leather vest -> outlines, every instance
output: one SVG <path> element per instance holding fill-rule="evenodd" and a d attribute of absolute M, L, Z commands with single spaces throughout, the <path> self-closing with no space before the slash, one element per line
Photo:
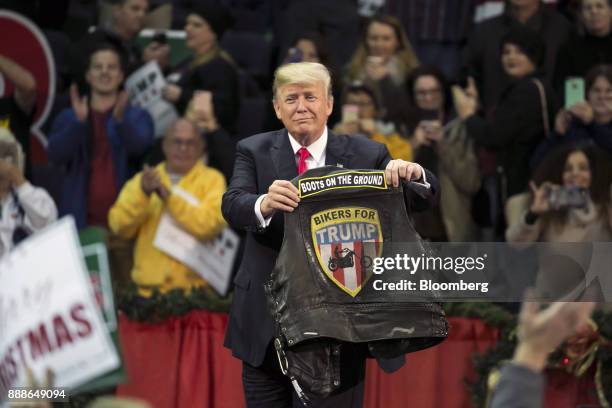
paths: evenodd
<path fill-rule="evenodd" d="M 332 339 L 342 342 L 367 344 L 368 353 L 375 358 L 391 358 L 433 346 L 444 340 L 447 335 L 447 321 L 439 303 L 416 301 L 404 293 L 393 291 L 375 290 L 372 284 L 374 260 L 378 257 L 394 257 L 397 246 L 389 244 L 398 242 L 422 243 L 407 214 L 402 187 L 387 187 L 383 170 L 350 170 L 328 166 L 308 171 L 292 181 L 299 189 L 301 200 L 295 211 L 285 214 L 284 240 L 269 282 L 266 286 L 270 311 L 277 325 L 279 336 L 276 346 L 291 350 L 303 344 L 311 345 L 315 339 L 325 341 Z"/>

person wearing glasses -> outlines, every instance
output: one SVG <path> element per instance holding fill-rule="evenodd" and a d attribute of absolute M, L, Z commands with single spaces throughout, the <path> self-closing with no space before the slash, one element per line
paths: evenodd
<path fill-rule="evenodd" d="M 164 215 L 169 215 L 176 226 L 199 240 L 213 239 L 226 225 L 221 213 L 221 199 L 226 187 L 226 180 L 220 172 L 205 165 L 201 159 L 205 149 L 205 143 L 195 123 L 186 119 L 178 119 L 168 130 L 162 142 L 165 161 L 153 168 L 145 165 L 144 170 L 127 182 L 109 213 L 108 223 L 112 232 L 125 239 L 136 239 L 134 254 L 134 264 L 131 274 L 133 280 L 137 285 L 141 296 L 150 296 L 155 288 L 162 294 L 171 289 L 181 289 L 188 291 L 196 287 L 208 286 L 207 282 L 185 264 L 155 247 L 154 242 L 159 232 Z"/>

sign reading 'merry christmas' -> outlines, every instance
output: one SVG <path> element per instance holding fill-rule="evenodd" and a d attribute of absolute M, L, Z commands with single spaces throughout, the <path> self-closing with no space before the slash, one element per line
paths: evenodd
<path fill-rule="evenodd" d="M 119 359 L 95 300 L 81 253 L 75 225 L 72 218 L 64 218 L 57 223 L 29 239 L 0 261 L 0 400 L 7 395 L 5 390 L 26 385 L 25 367 L 29 367 L 39 379 L 48 367 L 55 373 L 54 387 L 72 389 L 119 366 Z"/>

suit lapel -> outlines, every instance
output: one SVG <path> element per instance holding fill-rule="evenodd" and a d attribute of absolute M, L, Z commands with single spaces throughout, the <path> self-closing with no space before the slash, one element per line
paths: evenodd
<path fill-rule="evenodd" d="M 277 179 L 286 180 L 291 180 L 297 176 L 297 170 L 296 159 L 292 149 L 286 129 L 278 131 L 275 135 L 276 139 L 271 149 L 271 158 L 277 175 Z M 344 167 L 350 168 L 352 155 L 348 148 L 348 139 L 343 136 L 337 136 L 328 131 L 328 139 L 326 149 L 325 165 Z"/>
<path fill-rule="evenodd" d="M 352 153 L 348 151 L 348 138 L 334 135 L 332 132 L 328 132 L 328 138 L 326 150 L 326 156 L 325 163 L 326 165 L 350 168 Z"/>
<path fill-rule="evenodd" d="M 289 137 L 286 129 L 277 131 L 276 136 L 276 140 L 271 149 L 271 158 L 277 175 L 277 179 L 284 180 L 291 180 L 297 176 L 297 167 L 293 150 L 289 141 Z"/>

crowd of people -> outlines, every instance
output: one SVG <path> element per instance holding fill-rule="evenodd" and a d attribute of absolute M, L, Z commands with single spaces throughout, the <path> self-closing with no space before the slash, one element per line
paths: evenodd
<path fill-rule="evenodd" d="M 273 23 L 269 71 L 283 63 L 306 61 L 324 63 L 332 74 L 334 103 L 329 130 L 374 140 L 386 145 L 392 157 L 423 163 L 436 171 L 444 183 L 440 206 L 430 213 L 414 217 L 419 234 L 433 241 L 504 240 L 508 228 L 518 221 L 519 202 L 530 192 L 538 167 L 549 167 L 555 151 L 569 143 L 579 146 L 592 145 L 612 154 L 612 101 L 611 46 L 610 2 L 599 0 L 544 5 L 539 0 L 506 1 L 504 13 L 474 24 L 477 2 L 465 0 L 460 6 L 447 1 L 423 11 L 444 21 L 447 11 L 461 11 L 454 23 L 454 36 L 433 30 L 415 23 L 415 10 L 390 3 L 369 7 L 353 5 L 352 15 L 362 34 L 355 32 L 345 43 L 354 43 L 353 52 L 339 51 L 336 39 L 337 31 L 348 32 L 345 25 L 325 27 L 325 19 L 339 19 L 317 13 L 289 28 Z M 131 104 L 123 88 L 126 77 L 148 61 L 156 61 L 169 80 L 162 95 L 180 114 L 207 124 L 199 131 L 207 139 L 206 162 L 221 171 L 228 183 L 232 173 L 234 145 L 239 138 L 238 122 L 246 92 L 255 92 L 270 100 L 267 79 L 249 77 L 249 67 L 239 66 L 236 57 L 222 47 L 226 31 L 239 32 L 234 8 L 203 1 L 188 9 L 182 24 L 190 57 L 174 66 L 170 65 L 171 46 L 158 38 L 141 47 L 136 38 L 145 25 L 147 12 L 161 4 L 147 0 L 111 1 L 111 18 L 73 41 L 77 49 L 64 80 L 58 82 L 54 117 L 49 119 L 47 155 L 63 176 L 61 193 L 54 197 L 60 215 L 73 214 L 79 226 L 96 225 L 108 227 L 107 214 L 125 183 L 146 163 L 153 166 L 162 161 L 162 138 L 155 134 L 149 113 Z M 0 70 L 15 87 L 14 96 L 2 98 L 2 116 L 9 118 L 10 127 L 25 154 L 25 176 L 31 178 L 30 145 L 27 135 L 35 100 L 35 80 L 17 62 L 1 56 Z M 298 13 L 302 6 L 299 2 L 266 7 L 256 2 L 249 6 L 271 21 Z M 582 77 L 583 99 L 572 99 L 567 95 L 566 82 Z M 265 131 L 280 127 L 269 103 L 260 130 Z M 208 92 L 210 109 L 193 102 L 201 91 Z M 546 194 L 561 184 L 546 183 Z M 465 21 L 466 10 L 472 13 L 472 20 Z M 348 6 L 339 1 L 338 11 Z M 603 176 L 597 183 L 609 183 Z M 445 52 L 438 52 L 442 42 Z"/>
<path fill-rule="evenodd" d="M 241 144 L 240 121 L 262 124 L 254 133 L 273 131 L 286 125 L 289 101 L 276 99 L 278 90 L 272 90 L 272 72 L 284 64 L 311 62 L 323 64 L 331 74 L 329 109 L 325 114 L 327 132 L 385 144 L 392 160 L 419 163 L 419 174 L 431 171 L 439 180 L 440 204 L 411 217 L 417 231 L 425 239 L 438 242 L 506 241 L 511 242 L 572 242 L 611 241 L 612 232 L 612 0 L 581 0 L 577 1 L 505 0 L 503 12 L 475 24 L 477 10 L 485 1 L 467 0 L 416 1 L 299 1 L 279 2 L 197 1 L 107 0 L 111 18 L 85 32 L 73 24 L 62 33 L 72 45 L 68 68 L 59 66 L 53 114 L 49 119 L 46 152 L 51 166 L 60 176 L 61 189 L 52 197 L 34 176 L 29 131 L 36 108 L 36 80 L 20 63 L 0 54 L 0 73 L 14 88 L 13 94 L 0 98 L 0 258 L 22 239 L 65 215 L 73 215 L 79 228 L 98 225 L 120 239 L 136 240 L 129 268 L 141 295 L 207 286 L 207 282 L 190 268 L 156 248 L 152 242 L 165 213 L 195 239 L 211 239 L 229 224 L 239 230 L 257 220 L 266 229 L 265 218 L 288 203 L 270 201 L 271 195 L 226 211 L 232 220 L 224 221 L 220 204 L 228 185 L 265 192 L 269 185 L 243 186 L 246 179 L 261 177 L 253 153 Z M 156 61 L 167 80 L 161 96 L 174 107 L 179 117 L 162 136 L 155 134 L 154 118 L 144 108 L 135 105 L 124 88 L 126 77 L 150 61 Z M 184 30 L 188 59 L 171 64 L 172 47 L 159 35 L 142 47 L 138 39 L 150 11 L 168 3 L 174 6 L 173 27 Z M 224 35 L 243 32 L 259 36 L 271 52 L 266 60 L 268 75 L 252 76 L 240 55 L 248 49 L 224 49 Z M 25 13 L 44 29 L 59 28 L 42 17 L 43 11 L 0 1 L 0 5 Z M 267 102 L 256 118 L 245 113 L 253 96 Z M 263 21 L 262 27 L 250 27 L 237 11 L 247 9 Z M 577 192 L 581 200 L 558 199 Z M 245 207 L 257 207 L 247 216 Z"/>

